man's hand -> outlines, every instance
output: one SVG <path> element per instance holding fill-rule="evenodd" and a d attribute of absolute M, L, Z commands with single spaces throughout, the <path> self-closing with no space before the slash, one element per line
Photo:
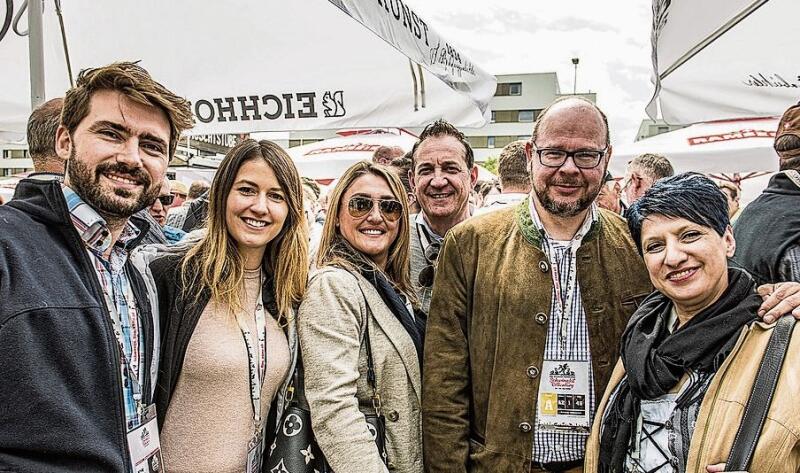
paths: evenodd
<path fill-rule="evenodd" d="M 782 282 L 780 283 L 762 285 L 757 288 L 758 293 L 762 296 L 763 302 L 758 311 L 758 316 L 762 318 L 765 323 L 773 323 L 779 316 L 791 313 L 796 319 L 800 320 L 800 283 L 794 282 Z"/>

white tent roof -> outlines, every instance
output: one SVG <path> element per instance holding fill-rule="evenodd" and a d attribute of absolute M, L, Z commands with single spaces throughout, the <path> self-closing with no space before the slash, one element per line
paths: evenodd
<path fill-rule="evenodd" d="M 162 84 L 191 100 L 197 121 L 193 134 L 405 126 L 422 126 L 443 116 L 458 126 L 482 126 L 490 114 L 488 104 L 495 91 L 495 78 L 478 67 L 436 31 L 434 27 L 402 2 L 379 2 L 363 0 L 317 0 L 212 2 L 143 0 L 72 0 L 63 3 L 63 13 L 73 72 L 122 60 L 138 60 Z M 9 31 L 0 44 L 0 61 L 4 72 L 0 77 L 0 131 L 23 131 L 30 108 L 30 94 L 27 40 Z M 46 98 L 62 96 L 69 86 L 58 23 L 52 2 L 46 2 L 43 22 Z"/>
<path fill-rule="evenodd" d="M 800 100 L 800 77 L 796 66 L 800 61 L 797 19 L 800 15 L 800 3 L 796 0 L 653 0 L 654 17 L 652 34 L 655 89 L 663 118 L 669 123 L 684 124 L 724 119 L 781 115 L 788 107 Z M 655 101 L 648 106 L 648 115 L 656 117 Z"/>
<path fill-rule="evenodd" d="M 758 119 L 721 121 L 697 124 L 630 144 L 614 147 L 608 170 L 616 177 L 624 175 L 626 166 L 630 160 L 643 153 L 656 153 L 668 157 L 676 172 L 695 171 L 705 173 L 724 173 L 762 171 L 776 171 L 778 167 L 778 158 L 773 148 L 778 121 L 776 117 Z"/>

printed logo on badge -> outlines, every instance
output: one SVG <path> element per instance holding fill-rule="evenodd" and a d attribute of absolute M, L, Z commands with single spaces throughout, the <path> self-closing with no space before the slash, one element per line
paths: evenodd
<path fill-rule="evenodd" d="M 542 414 L 547 415 L 556 415 L 557 411 L 558 395 L 554 393 L 542 393 L 540 401 Z"/>
<path fill-rule="evenodd" d="M 150 433 L 146 427 L 142 429 L 141 436 L 141 440 L 142 444 L 144 447 L 148 447 L 150 443 L 150 438 L 151 440 Z"/>
<path fill-rule="evenodd" d="M 550 383 L 553 388 L 560 390 L 571 390 L 575 388 L 576 380 L 575 372 L 570 368 L 569 363 L 565 362 L 557 365 L 550 371 L 549 376 Z"/>

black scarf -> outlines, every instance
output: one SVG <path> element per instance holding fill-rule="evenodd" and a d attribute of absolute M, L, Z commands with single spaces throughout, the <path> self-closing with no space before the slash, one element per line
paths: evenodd
<path fill-rule="evenodd" d="M 384 273 L 377 268 L 347 242 L 341 238 L 333 244 L 332 252 L 346 260 L 366 279 L 373 285 L 386 305 L 402 325 L 411 338 L 417 353 L 419 362 L 421 367 L 423 356 L 424 337 L 426 322 L 426 316 L 421 310 L 415 310 L 413 315 L 409 312 L 404 299 L 398 292 L 394 286 L 387 278 Z"/>
<path fill-rule="evenodd" d="M 743 327 L 756 319 L 756 312 L 762 301 L 755 289 L 755 281 L 741 269 L 728 268 L 728 288 L 717 301 L 693 317 L 684 325 L 670 334 L 667 323 L 673 304 L 667 297 L 658 292 L 651 294 L 636 311 L 622 337 L 620 350 L 627 377 L 620 383 L 614 403 L 608 405 L 600 443 L 600 473 L 617 473 L 623 471 L 624 461 L 635 434 L 635 424 L 639 416 L 641 399 L 651 400 L 668 393 L 679 381 L 688 369 L 713 374 L 731 351 Z"/>

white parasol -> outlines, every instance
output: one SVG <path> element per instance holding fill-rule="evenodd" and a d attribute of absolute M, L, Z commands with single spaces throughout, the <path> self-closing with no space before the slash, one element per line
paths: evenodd
<path fill-rule="evenodd" d="M 490 113 L 488 103 L 495 90 L 495 78 L 480 69 L 401 0 L 386 1 L 358 0 L 323 0 L 198 2 L 190 0 L 91 1 L 71 0 L 63 5 L 63 17 L 73 72 L 121 60 L 138 60 L 158 81 L 191 100 L 196 118 L 195 134 L 253 132 L 387 126 L 422 126 L 443 116 L 458 126 L 482 126 Z M 0 131 L 23 131 L 29 111 L 28 41 L 9 31 L 0 43 L 0 63 L 5 71 L 0 77 Z M 47 98 L 63 95 L 69 84 L 58 20 L 51 3 L 46 2 L 43 21 L 44 79 Z M 19 12 L 19 2 L 4 1 L 17 6 L 13 12 L 0 12 L 0 19 Z"/>
<path fill-rule="evenodd" d="M 796 0 L 653 0 L 653 17 L 652 38 L 655 94 L 646 111 L 652 118 L 656 118 L 657 102 L 667 123 L 685 124 L 724 119 L 781 115 L 787 108 L 800 100 L 800 55 L 797 20 L 800 16 L 800 3 Z"/>

